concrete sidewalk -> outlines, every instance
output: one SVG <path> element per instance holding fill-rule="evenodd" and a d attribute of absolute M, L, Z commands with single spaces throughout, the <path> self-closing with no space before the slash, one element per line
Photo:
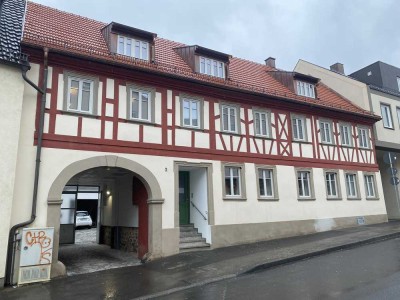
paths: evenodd
<path fill-rule="evenodd" d="M 357 246 L 382 240 L 400 237 L 400 222 L 395 221 L 383 224 L 363 226 L 314 234 L 310 235 L 222 248 L 208 251 L 189 252 L 158 260 L 141 265 L 109 270 L 57 279 L 47 283 L 37 284 L 15 288 L 8 288 L 0 291 L 0 299 L 28 299 L 32 300 L 59 299 L 71 299 L 75 298 L 86 299 L 132 299 L 137 298 L 146 299 L 168 294 L 185 289 L 273 267 L 283 264 Z"/>

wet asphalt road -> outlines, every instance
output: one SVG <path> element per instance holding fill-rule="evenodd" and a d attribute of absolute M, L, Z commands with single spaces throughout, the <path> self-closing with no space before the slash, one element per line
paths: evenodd
<path fill-rule="evenodd" d="M 219 299 L 294 299 L 298 300 L 307 299 L 400 299 L 400 238 L 325 255 L 291 264 L 225 281 L 191 289 L 165 296 L 157 299 L 205 299 L 210 300 Z"/>

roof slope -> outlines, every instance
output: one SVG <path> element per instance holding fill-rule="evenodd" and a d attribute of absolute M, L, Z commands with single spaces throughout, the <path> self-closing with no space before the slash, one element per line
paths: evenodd
<path fill-rule="evenodd" d="M 5 61 L 13 63 L 19 63 L 21 51 L 20 50 L 20 45 L 22 34 L 23 21 L 26 3 L 25 4 L 25 0 L 0 0 L 0 61 Z"/>
<path fill-rule="evenodd" d="M 121 63 L 137 68 L 146 69 L 195 80 L 215 85 L 240 89 L 244 91 L 263 94 L 271 96 L 284 98 L 299 102 L 304 102 L 331 109 L 344 111 L 375 118 L 370 112 L 362 109 L 335 93 L 331 92 L 328 88 L 321 84 L 317 85 L 318 99 L 313 99 L 299 96 L 269 75 L 267 71 L 273 71 L 274 69 L 265 65 L 234 57 L 230 59 L 229 68 L 229 79 L 227 80 L 202 74 L 195 73 L 172 48 L 187 46 L 184 44 L 157 37 L 155 41 L 155 62 L 153 63 L 121 55 L 110 53 L 105 41 L 101 33 L 101 29 L 108 24 L 31 2 L 28 2 L 23 44 L 37 46 L 46 46 L 51 49 L 72 54 L 95 58 L 105 61 Z"/>

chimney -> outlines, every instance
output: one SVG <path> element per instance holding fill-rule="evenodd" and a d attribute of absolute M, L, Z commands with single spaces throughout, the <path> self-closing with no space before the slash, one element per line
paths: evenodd
<path fill-rule="evenodd" d="M 265 61 L 266 65 L 270 67 L 275 68 L 275 58 L 272 57 L 268 57 Z"/>
<path fill-rule="evenodd" d="M 336 72 L 340 74 L 345 75 L 344 70 L 344 65 L 341 63 L 336 63 L 330 66 L 330 70 Z"/>

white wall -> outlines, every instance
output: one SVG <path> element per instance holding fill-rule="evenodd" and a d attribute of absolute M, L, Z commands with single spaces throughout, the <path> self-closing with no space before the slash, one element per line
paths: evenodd
<path fill-rule="evenodd" d="M 357 105 L 367 110 L 369 110 L 370 105 L 369 104 L 367 86 L 363 83 L 346 76 L 330 71 L 330 70 L 313 64 L 300 59 L 295 67 L 294 71 L 319 78 L 323 83 L 343 96 L 350 100 Z"/>
<path fill-rule="evenodd" d="M 0 278 L 4 277 L 5 266 L 7 247 L 8 235 L 10 227 L 11 212 L 14 202 L 14 186 L 16 175 L 16 169 L 20 131 L 24 88 L 24 82 L 21 77 L 21 72 L 19 68 L 4 65 L 0 65 L 0 110 L 2 114 L 0 121 L 0 151 L 1 155 L 0 162 L 0 190 L 2 195 L 0 202 L 1 203 L 0 216 L 1 223 L 0 228 L 0 260 Z"/>
<path fill-rule="evenodd" d="M 199 233 L 206 239 L 207 243 L 211 243 L 211 232 L 210 227 L 208 223 L 208 200 L 207 177 L 207 168 L 198 168 L 190 170 L 190 199 L 196 206 L 207 218 L 207 220 L 204 219 L 192 204 L 190 204 L 190 222 L 194 224 L 194 227 L 198 228 Z"/>

